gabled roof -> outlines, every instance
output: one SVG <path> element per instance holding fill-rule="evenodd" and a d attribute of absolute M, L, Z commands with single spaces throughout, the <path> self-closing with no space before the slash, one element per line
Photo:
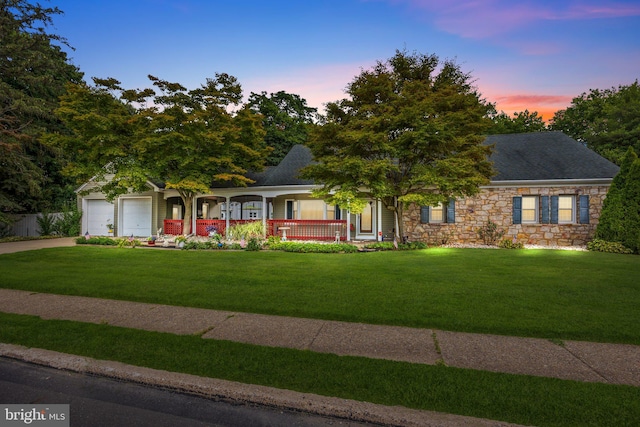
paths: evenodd
<path fill-rule="evenodd" d="M 253 186 L 267 186 L 290 185 L 309 185 L 313 184 L 313 180 L 305 180 L 298 177 L 300 169 L 312 163 L 313 159 L 312 153 L 308 147 L 301 145 L 295 145 L 278 165 L 270 169 L 259 178 Z"/>
<path fill-rule="evenodd" d="M 532 133 L 494 135 L 488 136 L 484 142 L 485 145 L 494 145 L 493 152 L 490 159 L 494 164 L 494 169 L 498 172 L 491 181 L 540 180 L 579 179 L 594 179 L 613 178 L 617 173 L 619 169 L 616 165 L 580 143 L 561 132 L 537 132 Z"/>

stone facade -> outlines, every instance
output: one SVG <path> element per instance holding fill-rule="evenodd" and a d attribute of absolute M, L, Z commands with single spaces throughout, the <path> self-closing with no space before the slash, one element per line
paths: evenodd
<path fill-rule="evenodd" d="M 431 244 L 460 243 L 483 243 L 476 232 L 490 221 L 496 223 L 499 230 L 505 230 L 504 238 L 514 239 L 525 244 L 532 244 L 550 246 L 577 246 L 584 245 L 592 239 L 601 212 L 603 201 L 608 190 L 608 185 L 576 185 L 570 186 L 535 187 L 484 187 L 477 196 L 455 201 L 455 223 L 421 223 L 420 206 L 412 205 L 403 210 L 404 234 L 412 241 L 421 241 Z M 513 224 L 513 196 L 528 196 L 530 195 L 548 196 L 561 195 L 576 195 L 576 211 L 579 211 L 578 201 L 580 195 L 589 195 L 589 224 L 579 224 L 579 215 L 575 212 L 576 222 L 569 224 Z"/>

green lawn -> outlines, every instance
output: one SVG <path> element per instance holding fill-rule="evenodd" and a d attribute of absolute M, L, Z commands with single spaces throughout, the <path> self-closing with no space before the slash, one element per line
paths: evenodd
<path fill-rule="evenodd" d="M 0 255 L 0 282 L 2 287 L 52 293 L 80 295 L 217 309 L 462 331 L 537 337 L 640 344 L 640 257 L 588 252 L 536 250 L 431 249 L 419 251 L 342 254 L 295 254 L 280 252 L 181 251 L 90 247 L 71 247 Z"/>
<path fill-rule="evenodd" d="M 640 344 L 640 257 L 595 253 L 536 250 L 519 251 L 499 250 L 431 249 L 422 251 L 351 254 L 295 254 L 279 252 L 200 252 L 92 247 L 73 247 L 0 255 L 0 287 L 17 289 L 240 311 L 523 336 Z M 431 366 L 267 347 L 90 324 L 0 313 L 0 342 L 14 343 L 142 366 L 384 404 L 473 416 L 529 425 L 552 426 L 578 425 L 611 426 L 635 425 L 640 417 L 640 388 L 486 372 L 440 366 Z"/>

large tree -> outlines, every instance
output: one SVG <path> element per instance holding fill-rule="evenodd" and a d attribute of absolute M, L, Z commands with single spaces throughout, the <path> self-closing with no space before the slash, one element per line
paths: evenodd
<path fill-rule="evenodd" d="M 473 86 L 472 78 L 453 61 L 441 62 L 437 56 L 397 51 L 395 55 L 385 62 L 378 61 L 372 69 L 364 71 L 349 84 L 346 91 L 348 98 L 328 104 L 326 121 L 313 135 L 310 146 L 317 162 L 304 170 L 303 175 L 323 185 L 316 194 L 353 211 L 360 209 L 363 197 L 381 199 L 386 207 L 394 211 L 397 237 L 402 236 L 402 212 L 405 204 L 435 205 L 446 202 L 450 198 L 477 194 L 480 185 L 488 183 L 494 169 L 488 159 L 491 148 L 482 144 L 485 134 L 491 123 L 487 116 L 493 107 L 482 99 Z"/>
<path fill-rule="evenodd" d="M 154 87 L 141 90 L 123 89 L 115 79 L 93 79 L 97 86 L 77 85 L 69 90 L 69 94 L 62 97 L 59 116 L 72 131 L 70 135 L 57 134 L 48 136 L 51 143 L 64 149 L 72 157 L 66 172 L 85 181 L 89 176 L 103 182 L 100 188 L 110 199 L 127 192 L 144 190 L 149 179 L 159 180 L 178 192 L 186 207 L 183 233 L 190 234 L 192 201 L 196 194 L 209 191 L 214 182 L 230 182 L 236 185 L 245 185 L 251 181 L 246 175 L 247 170 L 260 170 L 268 151 L 264 145 L 261 118 L 247 106 L 240 104 L 242 96 L 241 86 L 233 76 L 222 73 L 207 81 L 200 88 L 188 90 L 180 84 L 149 76 Z"/>
<path fill-rule="evenodd" d="M 58 154 L 41 144 L 39 138 L 44 131 L 60 130 L 60 124 L 53 113 L 67 82 L 81 82 L 82 75 L 77 68 L 69 63 L 67 56 L 61 47 L 67 45 L 65 39 L 47 31 L 53 16 L 62 13 L 58 8 L 47 8 L 21 0 L 0 0 L 0 221 L 9 221 L 8 214 L 14 212 L 25 212 L 54 207 L 64 196 L 66 183 L 59 172 L 61 166 Z"/>
<path fill-rule="evenodd" d="M 535 111 L 531 113 L 527 109 L 525 111 L 513 113 L 513 118 L 502 111 L 499 113 L 490 115 L 493 123 L 492 127 L 488 131 L 489 134 L 508 134 L 534 132 L 539 132 L 548 130 L 543 118 Z"/>
<path fill-rule="evenodd" d="M 313 124 L 318 109 L 307 106 L 306 100 L 297 95 L 280 91 L 269 95 L 265 91 L 259 94 L 251 93 L 249 100 L 249 104 L 253 110 L 261 114 L 263 118 L 263 124 L 266 132 L 265 143 L 273 149 L 267 159 L 267 165 L 276 166 L 296 144 L 306 144 L 310 128 Z"/>
<path fill-rule="evenodd" d="M 620 164 L 628 147 L 632 147 L 640 155 L 640 87 L 637 80 L 633 84 L 604 90 L 594 89 L 573 99 L 570 108 L 556 112 L 552 120 L 551 129 L 562 131 L 575 139 L 584 143 L 590 148 L 617 164 Z"/>

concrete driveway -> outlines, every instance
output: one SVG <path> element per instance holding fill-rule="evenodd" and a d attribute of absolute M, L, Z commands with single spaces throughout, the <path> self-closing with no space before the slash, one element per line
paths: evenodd
<path fill-rule="evenodd" d="M 67 237 L 63 238 L 46 239 L 23 241 L 16 242 L 0 243 L 0 254 L 12 253 L 46 248 L 75 246 L 75 239 L 78 237 Z"/>

